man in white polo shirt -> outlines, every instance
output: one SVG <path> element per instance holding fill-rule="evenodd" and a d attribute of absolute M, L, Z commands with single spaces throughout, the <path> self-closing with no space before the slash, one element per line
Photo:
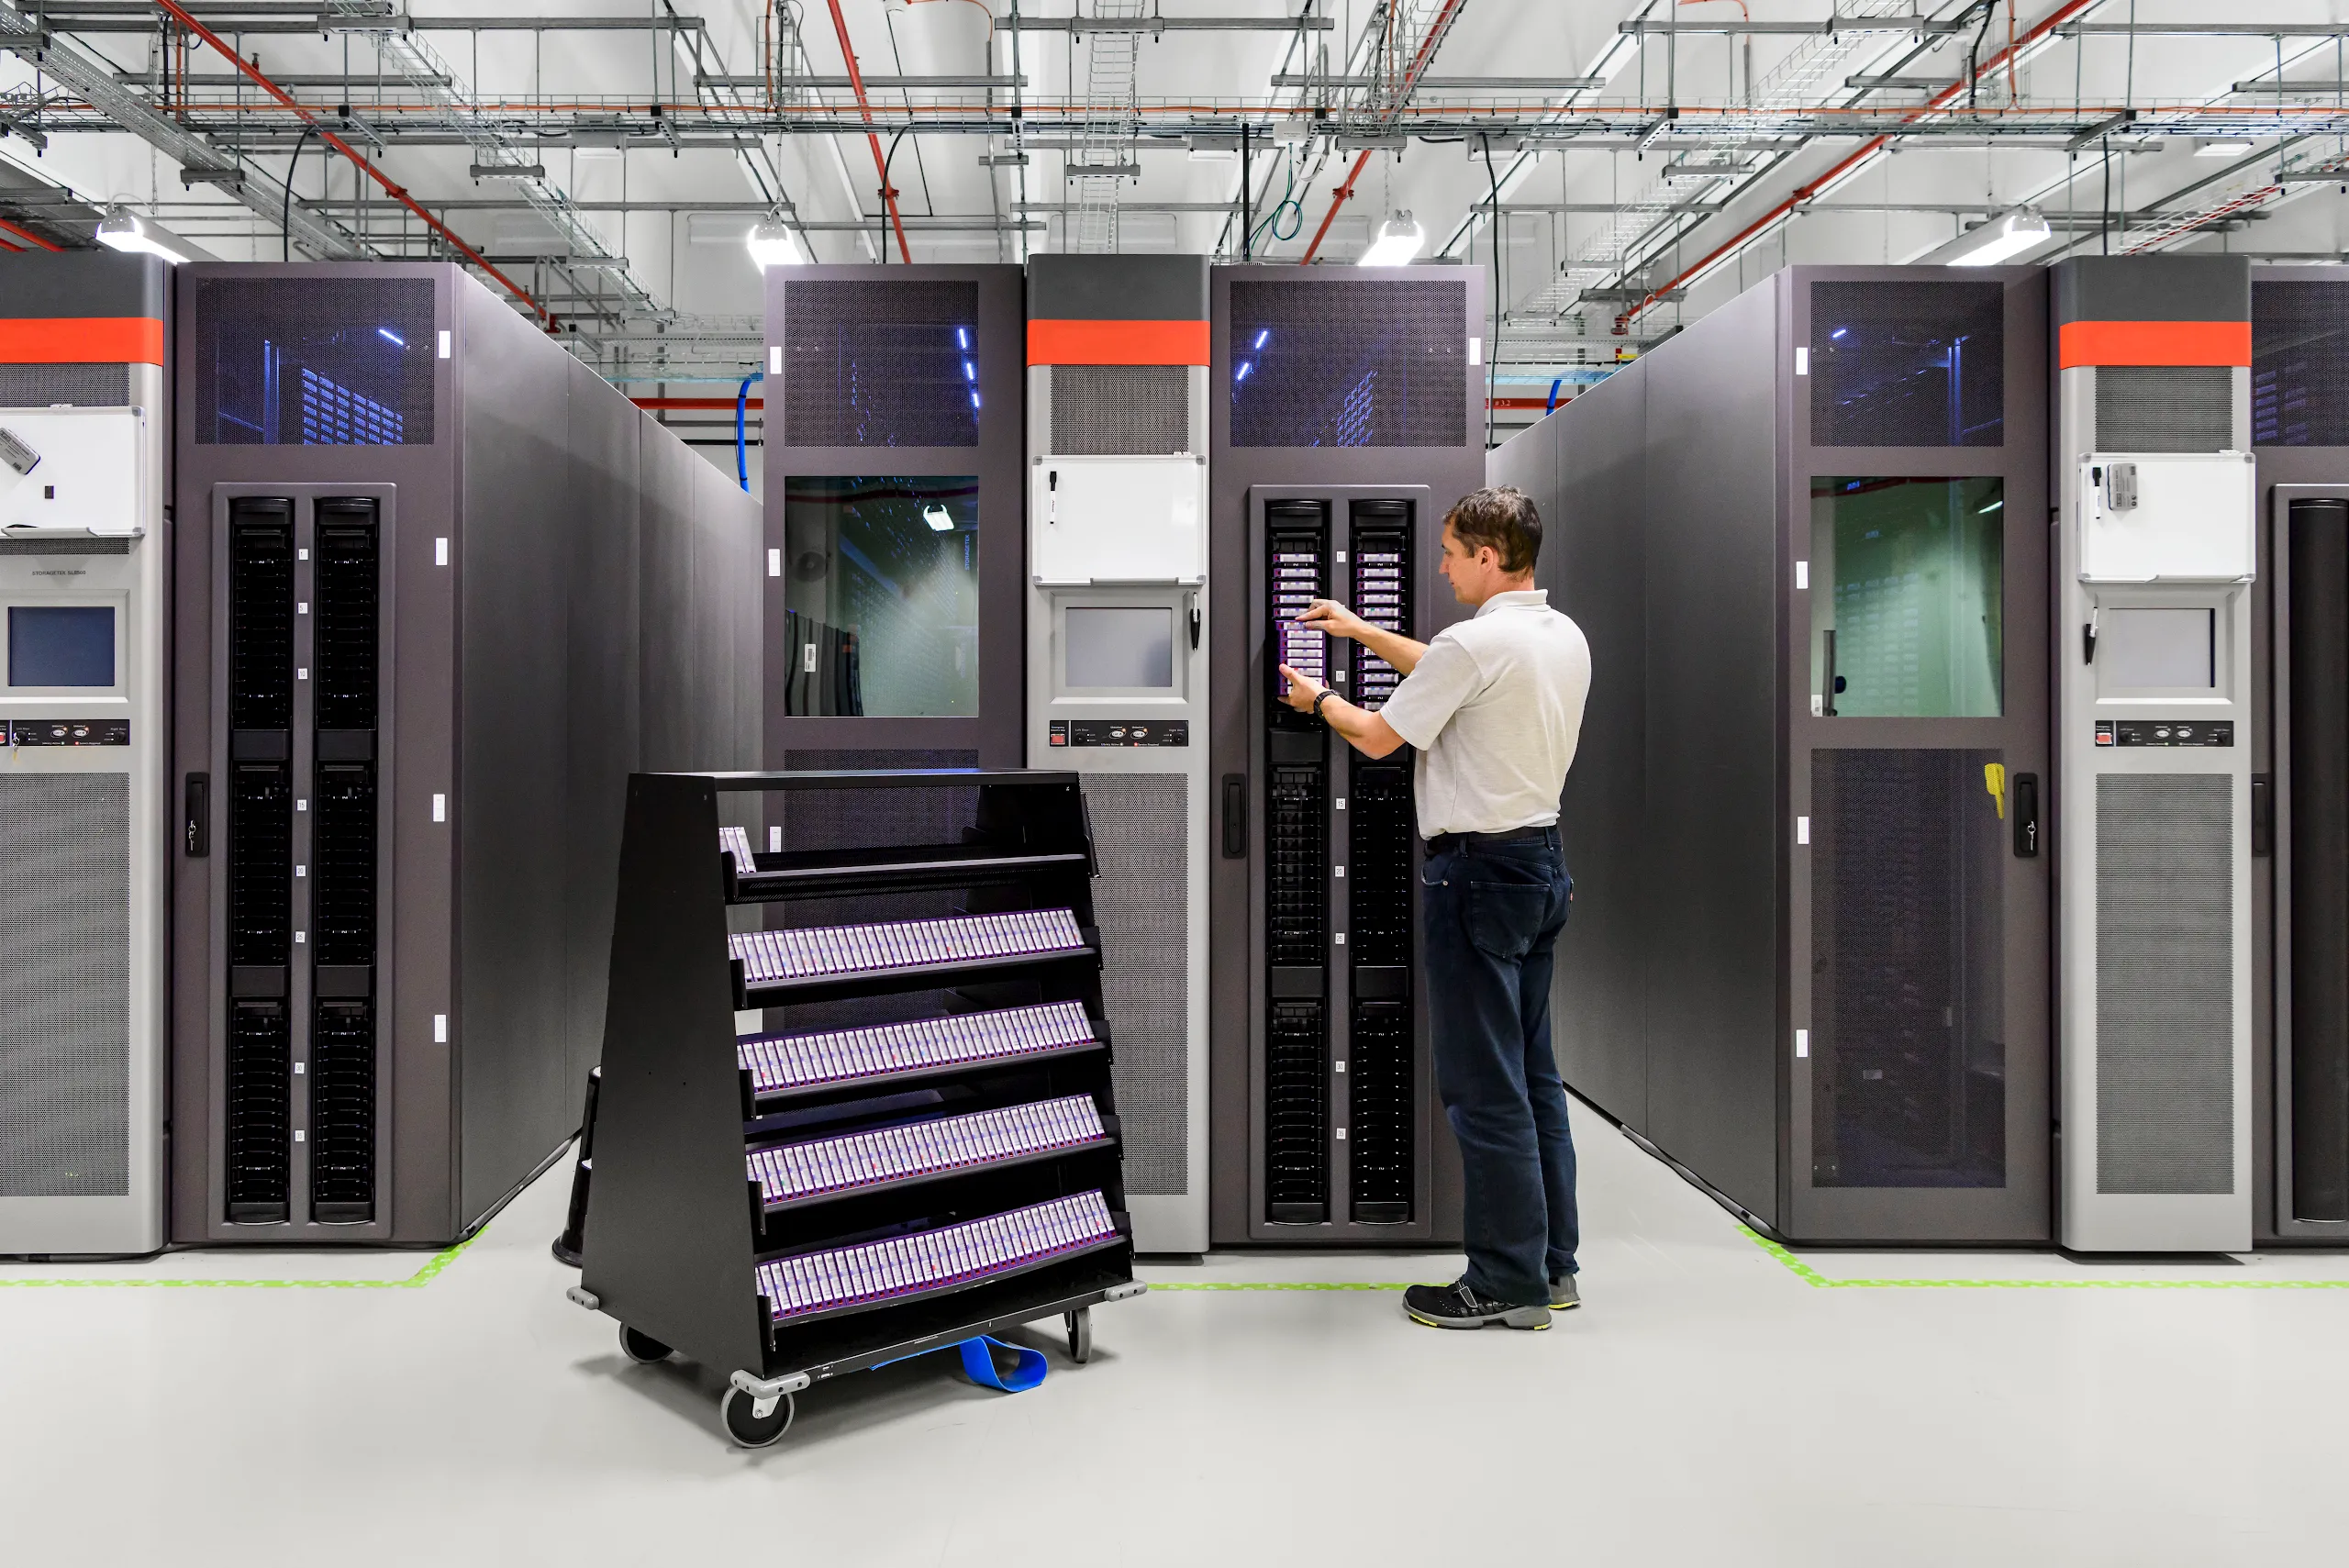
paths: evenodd
<path fill-rule="evenodd" d="M 1548 1002 L 1556 945 L 1573 894 L 1556 824 L 1564 781 L 1575 752 L 1591 673 L 1586 638 L 1532 584 L 1542 528 L 1530 497 L 1499 486 L 1464 496 L 1445 517 L 1441 569 L 1474 617 L 1421 643 L 1374 627 L 1331 601 L 1315 600 L 1301 624 L 1362 643 L 1406 676 L 1381 710 L 1370 713 L 1284 664 L 1290 706 L 1318 714 L 1362 753 L 1381 759 L 1407 743 L 1418 748 L 1414 789 L 1420 832 L 1428 841 L 1421 883 L 1435 1074 L 1464 1164 L 1466 1273 L 1451 1286 L 1411 1286 L 1404 1302 L 1412 1319 L 1432 1327 L 1547 1329 L 1552 1310 L 1577 1307 L 1575 1169 L 1564 1087 L 1552 1048 Z"/>

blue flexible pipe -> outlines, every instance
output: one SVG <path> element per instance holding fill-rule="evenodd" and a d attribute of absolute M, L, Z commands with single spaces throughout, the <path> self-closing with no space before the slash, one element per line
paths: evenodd
<path fill-rule="evenodd" d="M 1557 405 L 1558 393 L 1563 382 L 1563 376 L 1553 380 L 1549 395 L 1545 415 L 1553 412 Z"/>
<path fill-rule="evenodd" d="M 743 379 L 738 391 L 737 416 L 737 439 L 738 480 L 743 492 L 749 492 L 745 425 L 748 392 L 752 384 L 763 380 L 763 371 L 755 370 Z"/>

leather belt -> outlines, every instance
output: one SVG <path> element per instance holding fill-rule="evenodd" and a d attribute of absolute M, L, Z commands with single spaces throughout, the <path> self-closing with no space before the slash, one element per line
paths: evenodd
<path fill-rule="evenodd" d="M 1442 834 L 1426 840 L 1426 851 L 1430 855 L 1444 853 L 1458 849 L 1533 842 L 1557 843 L 1558 828 L 1554 825 L 1516 828 L 1494 832 L 1468 832 Z"/>

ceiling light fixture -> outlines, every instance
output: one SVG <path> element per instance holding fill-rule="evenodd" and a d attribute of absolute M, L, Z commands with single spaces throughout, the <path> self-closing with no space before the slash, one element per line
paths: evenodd
<path fill-rule="evenodd" d="M 2254 148 L 2254 142 L 2248 139 L 2236 138 L 2206 139 L 2198 142 L 2193 155 L 2204 158 L 2237 157 L 2250 153 Z"/>
<path fill-rule="evenodd" d="M 1406 264 L 1418 256 L 1425 246 L 1425 232 L 1408 211 L 1397 209 L 1383 226 L 1357 263 L 1362 266 L 1397 266 Z"/>
<path fill-rule="evenodd" d="M 154 255 L 174 265 L 193 261 L 215 261 L 218 258 L 151 220 L 117 205 L 107 211 L 97 227 L 95 237 L 102 244 L 117 251 Z"/>
<path fill-rule="evenodd" d="M 922 518 L 933 531 L 943 532 L 952 531 L 954 525 L 951 513 L 942 505 L 931 504 L 923 508 Z"/>
<path fill-rule="evenodd" d="M 771 213 L 751 228 L 743 242 L 755 264 L 763 271 L 770 267 L 805 264 L 808 259 L 799 236 L 783 221 L 779 214 Z"/>
<path fill-rule="evenodd" d="M 1920 260 L 1930 262 L 1961 266 L 1988 266 L 2003 263 L 2051 239 L 2052 227 L 2037 210 L 2026 206 L 1996 217 Z"/>

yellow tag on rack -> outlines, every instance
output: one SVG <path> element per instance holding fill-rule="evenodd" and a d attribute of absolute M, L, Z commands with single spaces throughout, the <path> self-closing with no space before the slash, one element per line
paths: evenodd
<path fill-rule="evenodd" d="M 2001 763 L 1984 764 L 1985 789 L 1993 798 L 1998 817 L 2003 820 L 2006 796 L 2006 770 Z"/>

